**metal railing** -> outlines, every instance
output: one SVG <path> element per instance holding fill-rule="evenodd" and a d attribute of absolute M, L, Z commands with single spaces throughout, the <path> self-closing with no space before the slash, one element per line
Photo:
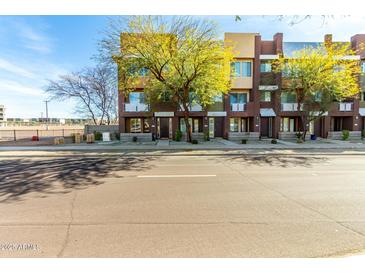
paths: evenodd
<path fill-rule="evenodd" d="M 0 141 L 9 141 L 26 140 L 30 140 L 35 136 L 39 138 L 40 139 L 44 138 L 59 137 L 69 137 L 76 133 L 83 134 L 84 134 L 84 129 L 63 129 L 45 130 L 37 129 L 31 130 L 33 129 L 20 130 L 14 129 L 16 130 L 0 130 Z"/>
<path fill-rule="evenodd" d="M 231 108 L 231 111 L 245 111 L 246 109 L 246 103 L 232 103 L 230 104 Z"/>
<path fill-rule="evenodd" d="M 137 104 L 126 103 L 125 106 L 125 111 L 128 112 L 142 112 L 149 111 L 149 106 L 146 104 L 141 104 L 143 103 Z"/>
<path fill-rule="evenodd" d="M 282 103 L 281 106 L 281 111 L 297 111 L 298 109 L 298 103 Z M 301 106 L 301 111 L 303 107 L 304 106 Z"/>
<path fill-rule="evenodd" d="M 349 103 L 339 103 L 339 111 L 352 111 L 353 107 L 353 103 L 351 102 L 347 102 Z"/>
<path fill-rule="evenodd" d="M 199 104 L 195 104 L 197 103 L 189 105 L 189 111 L 202 111 L 203 109 L 201 105 Z M 182 103 L 180 106 L 180 110 L 183 111 L 184 109 Z"/>

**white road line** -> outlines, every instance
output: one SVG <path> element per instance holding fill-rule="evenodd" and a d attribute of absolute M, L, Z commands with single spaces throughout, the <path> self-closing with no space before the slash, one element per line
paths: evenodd
<path fill-rule="evenodd" d="M 139 178 L 170 178 L 187 177 L 216 177 L 216 175 L 211 174 L 209 175 L 142 175 L 136 176 Z"/>

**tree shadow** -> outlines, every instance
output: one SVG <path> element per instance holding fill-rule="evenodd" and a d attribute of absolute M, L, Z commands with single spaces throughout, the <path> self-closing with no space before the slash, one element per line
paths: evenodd
<path fill-rule="evenodd" d="M 315 164 L 318 164 L 328 162 L 328 157 L 318 156 L 288 155 L 273 154 L 269 155 L 251 155 L 223 156 L 221 157 L 229 163 L 229 161 L 236 162 L 241 162 L 246 165 L 265 166 L 269 166 L 285 168 L 296 167 L 307 167 L 307 168 L 311 167 Z"/>
<path fill-rule="evenodd" d="M 31 159 L 17 158 L 9 160 L 0 160 L 0 202 L 7 202 L 19 200 L 26 194 L 35 192 L 43 195 L 59 193 L 67 193 L 74 189 L 82 189 L 94 185 L 98 185 L 104 183 L 102 179 L 106 177 L 121 178 L 114 172 L 123 171 L 138 171 L 145 170 L 152 167 L 149 162 L 155 158 L 150 156 L 139 157 L 129 156 L 103 156 L 99 157 L 95 156 L 74 156 L 72 155 L 53 158 L 41 159 Z"/>

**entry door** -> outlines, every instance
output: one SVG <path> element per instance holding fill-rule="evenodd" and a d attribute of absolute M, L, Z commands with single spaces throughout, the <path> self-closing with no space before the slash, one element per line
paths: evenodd
<path fill-rule="evenodd" d="M 215 117 L 214 120 L 214 137 L 223 137 L 223 131 L 224 121 L 224 117 Z"/>
<path fill-rule="evenodd" d="M 269 118 L 267 117 L 261 117 L 260 121 L 261 123 L 260 129 L 261 131 L 261 136 L 265 137 L 269 137 Z"/>
<path fill-rule="evenodd" d="M 167 138 L 168 140 L 169 136 L 169 118 L 160 118 L 160 138 Z"/>

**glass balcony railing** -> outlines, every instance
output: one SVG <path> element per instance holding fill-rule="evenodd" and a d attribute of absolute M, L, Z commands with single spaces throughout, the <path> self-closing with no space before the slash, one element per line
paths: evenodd
<path fill-rule="evenodd" d="M 231 106 L 230 104 L 231 111 L 246 111 L 246 103 L 231 103 Z"/>
<path fill-rule="evenodd" d="M 125 105 L 125 111 L 128 112 L 142 112 L 149 111 L 149 106 L 146 104 L 141 103 L 137 104 L 127 103 Z"/>
<path fill-rule="evenodd" d="M 353 109 L 353 104 L 352 102 L 348 102 L 346 103 L 339 103 L 339 111 L 352 111 Z"/>

